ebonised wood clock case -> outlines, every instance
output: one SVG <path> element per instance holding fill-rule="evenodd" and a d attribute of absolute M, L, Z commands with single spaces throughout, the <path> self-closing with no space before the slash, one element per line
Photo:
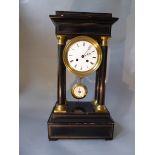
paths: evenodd
<path fill-rule="evenodd" d="M 98 13 L 78 12 L 60 11 L 56 11 L 56 15 L 50 15 L 50 18 L 54 24 L 56 29 L 55 33 L 56 33 L 58 41 L 58 65 L 57 96 L 57 100 L 55 105 L 51 113 L 47 123 L 48 125 L 48 136 L 49 140 L 66 139 L 77 139 L 81 138 L 88 139 L 113 139 L 114 123 L 112 119 L 108 110 L 105 105 L 105 86 L 106 70 L 107 60 L 108 44 L 108 40 L 111 36 L 111 30 L 112 24 L 116 22 L 119 18 L 115 18 L 109 13 Z M 88 36 L 96 40 L 99 44 L 102 50 L 102 54 L 104 58 L 96 72 L 95 92 L 94 101 L 86 102 L 76 102 L 66 100 L 66 68 L 63 62 L 63 51 L 67 40 L 71 39 L 78 36 Z"/>

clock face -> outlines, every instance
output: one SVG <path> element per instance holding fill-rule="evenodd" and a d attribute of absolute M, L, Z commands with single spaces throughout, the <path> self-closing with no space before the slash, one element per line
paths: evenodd
<path fill-rule="evenodd" d="M 80 36 L 80 37 L 73 38 L 65 48 L 64 53 L 64 62 L 67 68 L 74 73 L 80 76 L 85 76 L 95 71 L 99 66 L 101 62 L 101 58 L 102 54 L 101 50 L 97 42 L 93 39 L 89 37 L 84 36 Z"/>
<path fill-rule="evenodd" d="M 85 97 L 87 94 L 87 87 L 85 85 L 81 84 L 76 84 L 72 87 L 71 92 L 72 96 L 77 99 L 81 99 Z"/>
<path fill-rule="evenodd" d="M 69 64 L 72 68 L 78 71 L 87 71 L 93 68 L 95 65 L 97 61 L 98 57 L 97 51 L 96 49 L 90 42 L 86 41 L 78 41 L 76 42 L 72 45 L 70 47 L 68 51 L 68 56 L 67 54 Z"/>

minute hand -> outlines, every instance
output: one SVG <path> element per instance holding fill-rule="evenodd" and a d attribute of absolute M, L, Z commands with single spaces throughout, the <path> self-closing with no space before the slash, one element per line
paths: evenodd
<path fill-rule="evenodd" d="M 84 53 L 84 57 L 86 54 L 89 50 L 89 49 Z"/>
<path fill-rule="evenodd" d="M 91 46 L 89 46 L 87 50 L 84 54 L 84 56 L 85 56 L 87 52 L 91 49 Z"/>
<path fill-rule="evenodd" d="M 93 52 L 88 53 L 85 55 L 83 56 L 89 55 L 95 51 L 91 51 Z"/>

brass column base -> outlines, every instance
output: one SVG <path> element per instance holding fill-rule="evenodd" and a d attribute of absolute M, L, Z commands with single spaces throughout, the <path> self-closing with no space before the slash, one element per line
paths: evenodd
<path fill-rule="evenodd" d="M 107 109 L 105 105 L 102 105 L 98 104 L 96 100 L 91 104 L 93 104 L 95 111 L 96 112 L 100 112 L 98 113 L 102 112 L 101 113 L 107 112 Z"/>
<path fill-rule="evenodd" d="M 102 113 L 107 112 L 107 108 L 103 105 L 97 105 L 95 108 L 95 112 L 104 112 Z"/>
<path fill-rule="evenodd" d="M 56 105 L 54 109 L 54 113 L 66 113 L 66 105 Z"/>

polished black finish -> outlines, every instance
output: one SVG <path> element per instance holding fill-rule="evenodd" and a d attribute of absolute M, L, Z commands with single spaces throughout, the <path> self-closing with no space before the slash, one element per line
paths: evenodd
<path fill-rule="evenodd" d="M 105 83 L 106 77 L 107 61 L 107 57 L 108 47 L 106 46 L 101 46 L 102 50 L 102 52 L 103 58 L 100 66 L 96 72 L 96 78 L 95 93 L 96 91 L 95 95 L 95 99 L 96 99 L 98 104 L 103 105 L 105 104 Z"/>
<path fill-rule="evenodd" d="M 90 139 L 99 138 L 106 139 L 108 140 L 113 139 L 114 123 L 110 115 L 109 111 L 100 113 L 95 111 L 94 105 L 90 102 L 72 102 L 66 101 L 66 70 L 65 66 L 63 62 L 63 50 L 65 45 L 58 45 L 58 74 L 57 97 L 57 101 L 55 105 L 62 105 L 66 103 L 65 107 L 67 108 L 65 113 L 54 113 L 55 106 L 50 115 L 48 122 L 48 136 L 49 140 L 65 139 L 69 139 L 73 138 L 77 139 L 82 138 Z M 96 13 L 80 12 L 60 11 L 56 11 L 56 15 L 50 15 L 50 18 L 54 24 L 56 28 L 56 35 L 64 35 L 66 39 L 65 41 L 77 36 L 82 35 L 90 36 L 98 42 L 102 49 L 103 58 L 100 66 L 96 72 L 95 95 L 94 100 L 97 100 L 97 103 L 103 105 L 105 104 L 105 82 L 107 59 L 107 52 L 108 46 L 102 46 L 101 36 L 111 36 L 111 30 L 112 24 L 118 20 L 118 18 L 114 18 L 111 13 Z M 81 57 L 85 58 L 83 55 Z M 75 60 L 78 61 L 78 59 Z"/>
<path fill-rule="evenodd" d="M 96 70 L 96 74 L 95 87 L 95 95 L 94 100 L 98 101 L 99 96 L 99 92 L 98 94 L 100 87 L 99 89 L 100 83 L 99 77 L 100 79 L 99 72 L 99 67 L 97 71 Z"/>
<path fill-rule="evenodd" d="M 57 88 L 57 104 L 65 104 L 66 96 L 66 70 L 65 66 L 63 62 L 63 50 L 65 45 L 62 45 L 58 44 L 58 73 Z"/>
<path fill-rule="evenodd" d="M 49 140 L 64 139 L 69 139 L 67 138 L 74 139 L 84 138 L 89 139 L 96 139 L 100 138 L 105 139 L 113 139 L 114 122 L 113 121 L 110 116 L 110 114 L 108 111 L 105 113 L 98 113 L 94 112 L 94 110 L 93 105 L 89 102 L 85 102 L 81 103 L 77 102 L 67 102 L 67 113 L 56 113 L 52 112 L 49 118 L 48 123 L 48 136 Z M 81 108 L 83 110 L 75 112 L 76 110 Z"/>
<path fill-rule="evenodd" d="M 70 35 L 76 35 L 74 36 L 81 35 L 100 36 L 111 36 L 111 25 L 119 19 L 117 18 L 112 17 L 112 14 L 108 13 L 96 13 L 80 12 L 58 11 L 57 10 L 56 15 L 50 15 L 51 20 L 53 21 L 56 27 L 56 34 L 61 34 L 69 36 Z"/>

